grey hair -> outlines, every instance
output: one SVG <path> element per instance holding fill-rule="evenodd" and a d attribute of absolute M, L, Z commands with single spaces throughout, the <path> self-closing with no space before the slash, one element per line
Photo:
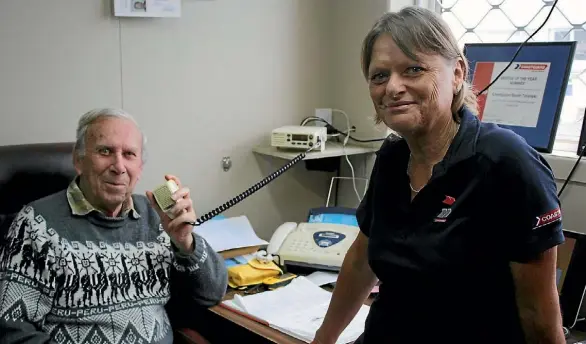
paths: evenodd
<path fill-rule="evenodd" d="M 141 133 L 142 137 L 142 141 L 141 158 L 143 162 L 146 162 L 146 148 L 147 138 L 138 125 L 137 121 L 129 113 L 124 110 L 115 108 L 98 108 L 89 111 L 82 115 L 78 122 L 76 133 L 76 140 L 74 150 L 77 156 L 82 157 L 85 155 L 85 147 L 88 128 L 96 121 L 102 118 L 111 117 L 129 120 L 134 123 Z"/>
<path fill-rule="evenodd" d="M 398 47 L 410 58 L 417 61 L 417 53 L 432 54 L 438 54 L 450 61 L 462 60 L 464 65 L 464 83 L 454 96 L 451 108 L 454 119 L 459 123 L 459 118 L 457 114 L 464 105 L 474 114 L 478 115 L 478 106 L 477 99 L 468 80 L 469 64 L 458 45 L 457 40 L 447 24 L 437 13 L 421 7 L 413 6 L 408 6 L 397 12 L 386 13 L 376 22 L 363 40 L 361 56 L 362 71 L 365 78 L 369 78 L 368 74 L 374 45 L 379 36 L 383 34 L 389 34 Z M 377 122 L 382 121 L 377 116 Z"/>

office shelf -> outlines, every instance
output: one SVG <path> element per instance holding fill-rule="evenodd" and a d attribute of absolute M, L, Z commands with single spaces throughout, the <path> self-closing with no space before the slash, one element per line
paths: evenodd
<path fill-rule="evenodd" d="M 337 142 L 331 142 L 327 141 L 323 152 L 319 151 L 309 152 L 303 160 L 309 160 L 339 157 L 346 155 L 352 155 L 374 153 L 380 148 L 376 147 L 367 147 L 348 144 L 343 148 L 342 144 Z M 280 149 L 270 146 L 260 146 L 253 148 L 253 152 L 258 154 L 280 158 L 289 160 L 294 158 L 302 152 L 301 150 L 286 150 Z"/>

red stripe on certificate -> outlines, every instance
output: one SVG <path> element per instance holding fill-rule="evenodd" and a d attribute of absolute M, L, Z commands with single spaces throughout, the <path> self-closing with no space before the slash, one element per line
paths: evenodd
<path fill-rule="evenodd" d="M 475 93 L 480 91 L 490 84 L 494 68 L 494 62 L 477 62 L 475 66 L 474 72 L 474 76 L 472 81 L 472 85 Z M 482 120 L 484 110 L 486 102 L 487 96 L 487 91 L 478 97 L 478 101 L 479 119 Z"/>

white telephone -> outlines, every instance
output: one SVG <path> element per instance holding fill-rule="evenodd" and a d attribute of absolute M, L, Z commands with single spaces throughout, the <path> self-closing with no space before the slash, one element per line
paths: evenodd
<path fill-rule="evenodd" d="M 273 235 L 265 253 L 261 251 L 258 257 L 261 260 L 275 261 L 280 265 L 295 265 L 320 269 L 336 271 L 340 270 L 344 258 L 348 250 L 355 239 L 359 231 L 359 227 L 342 224 L 320 223 L 301 223 L 287 222 L 278 227 Z"/>

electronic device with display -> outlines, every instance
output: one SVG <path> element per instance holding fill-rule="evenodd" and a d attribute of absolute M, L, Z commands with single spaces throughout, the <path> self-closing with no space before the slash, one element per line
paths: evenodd
<path fill-rule="evenodd" d="M 307 126 L 284 126 L 279 128 L 274 129 L 271 134 L 271 146 L 274 147 L 284 149 L 296 149 L 303 150 L 312 149 L 324 151 L 327 138 L 327 127 Z M 318 145 L 318 141 L 323 144 Z"/>

